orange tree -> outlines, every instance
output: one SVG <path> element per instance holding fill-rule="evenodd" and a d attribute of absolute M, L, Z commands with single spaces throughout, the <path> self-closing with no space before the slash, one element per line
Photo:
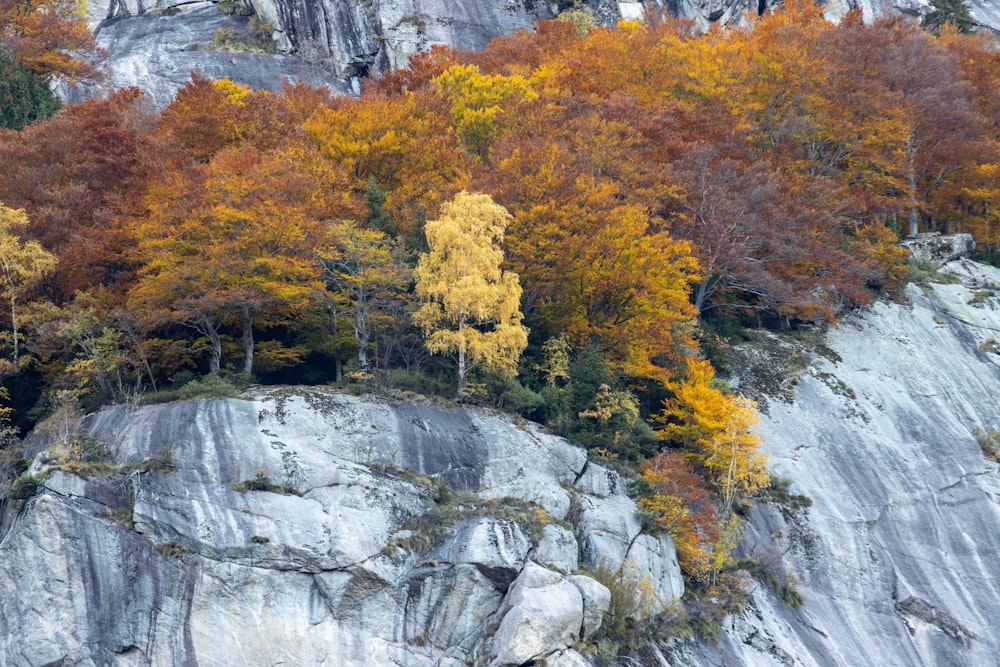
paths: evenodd
<path fill-rule="evenodd" d="M 323 199 L 322 185 L 303 172 L 285 155 L 260 152 L 249 148 L 221 150 L 208 164 L 171 172 L 147 192 L 148 213 L 138 230 L 138 255 L 142 263 L 137 284 L 129 291 L 129 305 L 151 328 L 171 321 L 191 327 L 207 339 L 210 352 L 209 369 L 218 374 L 223 355 L 222 332 L 236 320 L 243 336 L 243 371 L 249 375 L 254 370 L 254 328 L 296 320 L 319 289 L 319 265 L 313 254 L 318 231 L 316 202 Z"/>

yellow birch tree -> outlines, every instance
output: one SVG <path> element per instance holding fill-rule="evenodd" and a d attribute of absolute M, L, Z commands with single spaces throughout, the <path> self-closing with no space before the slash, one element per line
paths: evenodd
<path fill-rule="evenodd" d="M 19 354 L 19 340 L 17 302 L 40 282 L 44 276 L 54 270 L 57 260 L 36 241 L 24 242 L 18 232 L 28 226 L 28 218 L 23 210 L 9 208 L 0 203 L 0 271 L 2 278 L 0 285 L 0 292 L 9 303 L 13 340 L 13 363 L 17 366 Z"/>
<path fill-rule="evenodd" d="M 427 222 L 425 231 L 430 252 L 421 255 L 416 271 L 416 293 L 422 304 L 412 318 L 425 331 L 427 349 L 433 354 L 458 353 L 458 383 L 457 396 L 461 401 L 466 391 L 467 359 L 515 376 L 518 361 L 527 344 L 528 329 L 523 326 L 520 308 L 521 290 L 517 273 L 502 270 L 504 233 L 512 216 L 488 195 L 463 191 L 443 206 L 440 218 Z"/>

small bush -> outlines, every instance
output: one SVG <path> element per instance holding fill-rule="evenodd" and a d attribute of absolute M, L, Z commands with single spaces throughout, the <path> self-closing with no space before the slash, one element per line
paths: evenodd
<path fill-rule="evenodd" d="M 198 379 L 192 380 L 177 390 L 177 395 L 180 400 L 187 400 L 201 398 L 235 398 L 238 394 L 235 385 L 227 379 L 212 375 L 208 375 Z"/>
<path fill-rule="evenodd" d="M 142 461 L 137 467 L 139 471 L 151 474 L 164 474 L 176 471 L 177 467 L 173 452 L 165 447 L 158 451 L 155 455 L 149 457 Z"/>
<path fill-rule="evenodd" d="M 648 574 L 640 574 L 633 568 L 625 564 L 613 564 L 604 560 L 593 574 L 594 578 L 608 589 L 611 595 L 609 607 L 602 622 L 602 633 L 610 638 L 630 643 L 638 639 L 644 628 L 642 621 L 654 617 L 663 610 L 659 607 L 654 588 Z"/>
<path fill-rule="evenodd" d="M 155 546 L 156 551 L 162 555 L 167 556 L 178 556 L 187 553 L 187 549 L 180 543 L 176 540 L 165 543 L 160 543 Z"/>
<path fill-rule="evenodd" d="M 286 486 L 275 484 L 267 473 L 267 469 L 261 468 L 256 471 L 253 478 L 236 484 L 230 485 L 232 489 L 241 493 L 245 493 L 249 491 L 264 491 L 286 495 L 295 495 L 300 496 L 303 494 L 297 489 Z"/>
<path fill-rule="evenodd" d="M 786 570 L 781 556 L 771 552 L 767 552 L 754 559 L 742 559 L 735 566 L 744 570 L 753 577 L 770 588 L 778 598 L 791 608 L 800 608 L 804 601 L 797 588 L 799 580 Z"/>
<path fill-rule="evenodd" d="M 425 373 L 419 370 L 411 370 L 397 369 L 389 372 L 389 383 L 391 387 L 399 390 L 412 392 L 425 396 L 453 396 L 455 392 L 454 388 L 455 380 Z"/>
<path fill-rule="evenodd" d="M 33 475 L 26 473 L 22 473 L 7 491 L 7 497 L 13 500 L 25 500 L 35 495 L 38 491 L 42 484 L 42 479 Z"/>
<path fill-rule="evenodd" d="M 117 508 L 105 510 L 100 516 L 104 518 L 119 524 L 131 530 L 133 527 L 133 507 L 130 501 Z"/>
<path fill-rule="evenodd" d="M 954 283 L 958 280 L 953 276 L 941 273 L 939 265 L 935 261 L 913 258 L 907 262 L 907 279 L 910 281 L 919 285 L 925 286 L 932 282 L 941 283 Z"/>
<path fill-rule="evenodd" d="M 790 487 L 793 482 L 789 477 L 770 476 L 770 486 L 759 492 L 759 498 L 762 503 L 774 503 L 787 510 L 794 512 L 812 507 L 812 499 L 805 495 L 791 493 Z"/>
<path fill-rule="evenodd" d="M 974 434 L 984 455 L 988 458 L 996 462 L 1000 463 L 1000 431 L 994 430 L 987 431 L 977 427 Z"/>

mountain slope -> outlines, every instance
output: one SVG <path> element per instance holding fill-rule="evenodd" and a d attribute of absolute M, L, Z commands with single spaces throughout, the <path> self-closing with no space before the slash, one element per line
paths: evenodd
<path fill-rule="evenodd" d="M 982 453 L 975 432 L 1000 430 L 1000 347 L 1000 270 L 957 258 L 943 268 L 961 282 L 907 286 L 908 303 L 880 303 L 829 332 L 805 369 L 787 361 L 805 353 L 786 342 L 771 341 L 746 356 L 743 389 L 793 369 L 794 399 L 790 402 L 774 397 L 774 382 L 761 425 L 772 471 L 795 480 L 791 491 L 811 497 L 812 508 L 796 509 L 774 503 L 755 508 L 746 549 L 759 555 L 780 554 L 802 582 L 803 607 L 792 611 L 767 591 L 760 589 L 744 617 L 732 619 L 722 636 L 721 646 L 677 651 L 669 665 L 868 665 L 993 665 L 1000 654 L 1000 640 L 995 631 L 1000 605 L 1000 468 Z"/>

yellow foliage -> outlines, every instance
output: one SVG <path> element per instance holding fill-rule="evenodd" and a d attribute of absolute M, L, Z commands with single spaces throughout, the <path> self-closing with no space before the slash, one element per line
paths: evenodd
<path fill-rule="evenodd" d="M 19 348 L 19 338 L 18 327 L 20 316 L 17 309 L 18 302 L 40 283 L 43 277 L 53 271 L 57 263 L 56 257 L 42 248 L 37 241 L 23 241 L 21 233 L 27 230 L 28 218 L 24 211 L 9 208 L 0 203 L 0 295 L 7 303 L 13 332 L 13 364 L 18 364 Z"/>
<path fill-rule="evenodd" d="M 728 510 L 737 498 L 746 498 L 769 485 L 769 477 L 765 469 L 766 455 L 760 452 L 760 439 L 751 429 L 758 421 L 755 404 L 751 399 L 726 394 L 713 384 L 714 371 L 706 360 L 688 359 L 686 379 L 667 384 L 668 390 L 672 392 L 673 398 L 666 400 L 660 418 L 665 424 L 658 434 L 664 439 L 679 442 L 686 450 L 687 456 L 703 473 L 708 481 L 722 496 Z"/>
<path fill-rule="evenodd" d="M 499 117 L 506 107 L 519 100 L 529 100 L 537 97 L 528 80 L 519 75 L 507 76 L 482 74 L 476 65 L 452 65 L 434 80 L 440 89 L 450 96 L 454 127 L 466 148 L 481 158 L 486 156 L 490 144 L 498 135 L 503 127 Z"/>
<path fill-rule="evenodd" d="M 213 82 L 214 87 L 226 94 L 226 98 L 228 103 L 235 106 L 244 106 L 246 97 L 252 92 L 250 89 L 227 78 L 224 78 Z"/>
<path fill-rule="evenodd" d="M 487 195 L 463 192 L 443 206 L 440 218 L 428 222 L 425 229 L 430 252 L 421 255 L 416 271 L 416 292 L 423 305 L 413 314 L 414 322 L 424 329 L 428 351 L 435 354 L 457 352 L 459 364 L 459 399 L 465 394 L 466 358 L 511 375 L 516 374 L 517 363 L 527 343 L 527 329 L 522 324 L 520 305 L 521 290 L 517 274 L 502 269 L 504 232 L 511 216 Z"/>

